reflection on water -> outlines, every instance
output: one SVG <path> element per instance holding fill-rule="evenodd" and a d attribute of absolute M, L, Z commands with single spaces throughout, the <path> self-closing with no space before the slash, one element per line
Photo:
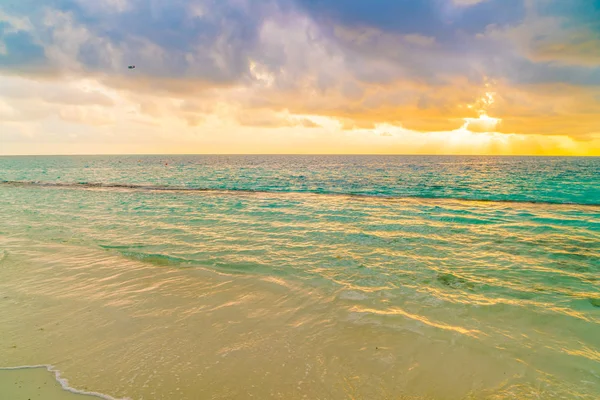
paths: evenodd
<path fill-rule="evenodd" d="M 444 199 L 401 199 L 337 196 L 301 193 L 161 192 L 122 188 L 0 185 L 0 347 L 0 366 L 53 364 L 76 389 L 135 399 L 261 398 L 302 399 L 447 399 L 600 398 L 600 207 L 589 205 L 485 202 Z"/>
<path fill-rule="evenodd" d="M 44 184 L 130 186 L 141 188 L 169 189 L 168 188 L 316 193 L 398 197 L 445 198 L 502 201 L 520 201 L 600 205 L 600 157 L 504 157 L 482 156 L 326 156 L 192 155 L 171 155 L 167 156 L 62 156 L 0 157 L 0 181 L 37 182 Z"/>

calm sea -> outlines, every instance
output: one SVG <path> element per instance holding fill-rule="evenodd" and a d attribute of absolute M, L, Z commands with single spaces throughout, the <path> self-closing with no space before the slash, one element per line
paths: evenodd
<path fill-rule="evenodd" d="M 0 367 L 51 365 L 75 388 L 135 399 L 527 399 L 600 399 L 600 158 L 381 156 L 79 156 L 75 157 L 0 157 Z"/>

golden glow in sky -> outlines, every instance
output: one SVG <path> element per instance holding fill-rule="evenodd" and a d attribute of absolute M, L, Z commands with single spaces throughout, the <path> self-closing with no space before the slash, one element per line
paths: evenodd
<path fill-rule="evenodd" d="M 245 0 L 226 0 L 217 3 L 206 0 L 137 2 L 132 0 L 50 1 L 43 7 L 31 7 L 26 1 L 9 5 L 0 1 L 0 154 L 147 153 L 460 154 L 600 155 L 600 60 L 595 49 L 600 47 L 595 21 L 600 11 L 583 0 L 573 0 L 573 8 L 566 9 L 560 0 L 437 0 L 380 2 L 370 7 L 357 0 L 270 0 L 258 3 Z"/>

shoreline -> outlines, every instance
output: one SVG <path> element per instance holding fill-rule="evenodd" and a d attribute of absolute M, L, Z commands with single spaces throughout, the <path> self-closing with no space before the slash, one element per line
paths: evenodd
<path fill-rule="evenodd" d="M 6 383 L 3 376 L 9 372 L 15 373 L 22 372 L 22 373 L 12 378 L 19 379 L 13 383 L 15 385 L 19 382 L 29 383 L 30 387 L 22 388 L 20 385 L 18 388 L 0 385 L 0 394 L 11 395 L 16 395 L 30 393 L 25 396 L 31 396 L 31 392 L 36 391 L 35 386 L 30 385 L 42 377 L 38 376 L 23 376 L 26 375 L 32 375 L 28 372 L 43 370 L 45 374 L 49 374 L 58 385 L 43 386 L 39 385 L 37 390 L 42 390 L 37 394 L 43 399 L 71 399 L 78 397 L 92 397 L 105 400 L 133 400 L 130 398 L 117 398 L 102 393 L 77 389 L 70 386 L 67 379 L 63 377 L 61 371 L 51 364 L 42 364 L 40 365 L 28 365 L 12 367 L 0 367 L 0 382 Z M 66 395 L 61 397 L 56 391 L 56 386 Z M 10 377 L 7 381 L 11 382 Z"/>

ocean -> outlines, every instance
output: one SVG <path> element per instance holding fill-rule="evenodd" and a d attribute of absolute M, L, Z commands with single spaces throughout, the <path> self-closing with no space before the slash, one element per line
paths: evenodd
<path fill-rule="evenodd" d="M 0 394 L 20 395 L 19 390 L 53 387 L 53 398 L 171 399 L 600 399 L 600 158 L 448 156 L 131 156 L 58 156 L 0 157 L 0 368 Z"/>

